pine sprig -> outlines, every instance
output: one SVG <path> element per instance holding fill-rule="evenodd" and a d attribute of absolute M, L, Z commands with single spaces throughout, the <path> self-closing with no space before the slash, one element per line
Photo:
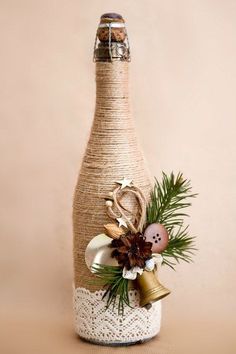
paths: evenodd
<path fill-rule="evenodd" d="M 151 200 L 148 206 L 147 211 L 147 223 L 149 224 L 155 222 L 161 223 L 165 226 L 168 231 L 174 226 L 178 225 L 178 226 L 182 225 L 183 221 L 183 217 L 188 216 L 187 214 L 179 211 L 181 209 L 189 207 L 191 203 L 186 201 L 186 199 L 191 198 L 197 195 L 192 193 L 192 188 L 189 180 L 184 179 L 182 173 L 178 173 L 177 177 L 172 173 L 168 177 L 163 171 L 162 176 L 162 180 L 160 183 L 156 178 L 155 183 L 152 193 L 151 191 Z"/>
<path fill-rule="evenodd" d="M 192 262 L 192 255 L 193 255 L 195 250 L 196 250 L 194 242 L 195 241 L 195 237 L 189 235 L 188 232 L 188 226 L 184 227 L 180 226 L 175 235 L 174 229 L 173 228 L 169 236 L 169 242 L 167 247 L 162 253 L 163 260 L 163 264 L 165 264 L 169 266 L 174 270 L 174 266 L 182 260 L 188 263 Z M 172 260 L 169 259 L 172 258 Z"/>
<path fill-rule="evenodd" d="M 122 273 L 123 272 L 122 268 L 118 266 L 114 266 L 99 264 L 95 263 L 91 268 L 92 272 L 99 277 L 100 283 L 107 289 L 103 296 L 103 300 L 106 296 L 107 300 L 107 304 L 106 307 L 109 308 L 112 304 L 113 310 L 117 301 L 118 301 L 118 315 L 124 315 L 124 308 L 125 304 L 130 306 L 128 290 L 128 279 L 123 278 Z"/>
<path fill-rule="evenodd" d="M 193 194 L 191 185 L 189 180 L 183 178 L 183 174 L 179 172 L 175 178 L 173 171 L 169 176 L 163 172 L 162 175 L 162 180 L 160 183 L 156 178 L 154 187 L 151 193 L 151 199 L 147 209 L 147 224 L 156 223 L 163 224 L 169 233 L 169 243 L 167 249 L 162 253 L 163 259 L 163 263 L 174 269 L 174 265 L 181 260 L 188 262 L 191 262 L 191 256 L 195 250 L 194 243 L 194 237 L 188 235 L 188 227 L 183 227 L 184 218 L 189 215 L 182 211 L 182 210 L 190 206 L 189 198 L 194 198 L 198 194 Z"/>

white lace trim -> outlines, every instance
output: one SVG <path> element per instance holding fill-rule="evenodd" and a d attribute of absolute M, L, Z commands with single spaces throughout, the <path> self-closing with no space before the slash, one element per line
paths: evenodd
<path fill-rule="evenodd" d="M 103 344 L 117 344 L 128 343 L 146 340 L 155 336 L 160 331 L 161 315 L 161 301 L 155 302 L 149 310 L 139 307 L 139 294 L 137 290 L 129 290 L 130 303 L 133 308 L 126 306 L 124 316 L 118 316 L 117 311 L 117 307 L 105 310 L 106 300 L 101 300 L 105 290 L 100 290 L 95 292 L 91 292 L 87 289 L 78 287 L 74 291 L 75 330 L 78 335 L 90 341 L 97 342 Z"/>

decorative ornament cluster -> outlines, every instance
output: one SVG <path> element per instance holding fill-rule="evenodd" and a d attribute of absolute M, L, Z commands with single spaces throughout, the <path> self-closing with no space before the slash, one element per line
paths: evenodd
<path fill-rule="evenodd" d="M 154 302 L 168 295 L 170 291 L 161 285 L 157 277 L 157 269 L 161 264 L 170 266 L 172 269 L 181 260 L 190 262 L 194 249 L 194 238 L 188 234 L 188 226 L 184 226 L 184 217 L 189 216 L 181 211 L 192 204 L 187 200 L 196 196 L 193 192 L 189 181 L 185 179 L 180 172 L 176 177 L 172 172 L 169 176 L 163 173 L 161 182 L 156 181 L 150 196 L 150 202 L 147 203 L 141 190 L 133 184 L 132 180 L 125 178 L 116 182 L 117 186 L 109 194 L 105 203 L 108 215 L 114 222 L 104 225 L 105 233 L 94 237 L 87 246 L 85 253 L 85 260 L 88 267 L 97 277 L 98 283 L 105 287 L 106 291 L 103 297 L 107 299 L 107 307 L 114 305 L 118 300 L 118 312 L 123 315 L 125 305 L 130 306 L 128 289 L 137 288 L 140 292 L 140 306 L 150 308 Z"/>

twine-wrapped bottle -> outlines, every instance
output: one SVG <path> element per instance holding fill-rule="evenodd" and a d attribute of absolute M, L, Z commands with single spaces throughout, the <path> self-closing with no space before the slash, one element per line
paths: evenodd
<path fill-rule="evenodd" d="M 148 199 L 151 186 L 140 149 L 137 141 L 130 109 L 128 79 L 128 70 L 130 57 L 128 40 L 123 18 L 116 14 L 105 14 L 101 18 L 97 33 L 94 54 L 96 69 L 96 106 L 94 119 L 89 140 L 81 168 L 75 192 L 73 211 L 74 241 L 74 304 L 76 333 L 81 337 L 92 342 L 110 345 L 119 345 L 145 341 L 156 335 L 160 328 L 161 306 L 160 301 L 153 304 L 152 308 L 148 310 L 139 306 L 139 290 L 130 288 L 129 292 L 131 307 L 126 306 L 123 317 L 112 308 L 106 309 L 106 302 L 102 300 L 105 290 L 96 285 L 95 277 L 89 270 L 85 262 L 85 249 L 93 237 L 104 232 L 104 225 L 110 222 L 106 210 L 105 201 L 110 191 L 114 188 L 116 181 L 124 178 L 131 179 L 141 190 Z"/>

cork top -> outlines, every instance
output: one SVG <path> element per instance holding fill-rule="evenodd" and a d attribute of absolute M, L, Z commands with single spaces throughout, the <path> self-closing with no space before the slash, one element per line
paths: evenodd
<path fill-rule="evenodd" d="M 110 61 L 119 60 L 128 61 L 130 60 L 130 56 L 128 38 L 124 20 L 122 16 L 116 13 L 106 13 L 101 16 L 97 31 L 94 52 L 94 61 Z"/>
<path fill-rule="evenodd" d="M 115 13 L 106 13 L 102 15 L 100 20 L 102 21 L 105 20 L 111 21 L 112 20 L 116 21 L 115 20 L 119 22 L 120 20 L 120 22 L 124 22 L 124 21 L 123 17 L 119 14 Z"/>

